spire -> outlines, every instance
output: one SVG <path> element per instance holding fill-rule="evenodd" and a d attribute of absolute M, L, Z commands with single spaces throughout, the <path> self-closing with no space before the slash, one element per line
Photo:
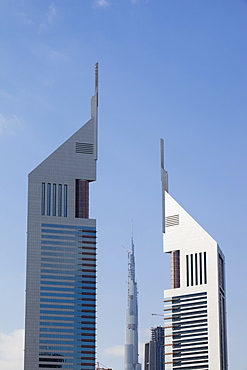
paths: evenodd
<path fill-rule="evenodd" d="M 134 254 L 134 249 L 133 234 L 133 220 L 132 218 L 132 223 L 131 238 L 131 249 L 133 256 Z"/>
<path fill-rule="evenodd" d="M 160 145 L 161 163 L 161 172 L 162 190 L 168 192 L 168 174 L 166 170 L 164 168 L 164 140 L 162 139 L 160 139 Z"/>
<path fill-rule="evenodd" d="M 95 65 L 95 94 L 99 93 L 98 92 L 98 61 Z"/>
<path fill-rule="evenodd" d="M 164 167 L 164 140 L 162 139 L 160 139 L 160 145 L 161 163 L 161 172 L 162 190 L 162 232 L 165 233 L 165 192 L 168 192 L 168 174 Z"/>
<path fill-rule="evenodd" d="M 126 313 L 126 334 L 125 353 L 125 357 L 124 364 L 125 370 L 141 370 L 141 365 L 138 361 L 138 318 L 137 283 L 135 280 L 135 260 L 134 251 L 133 230 L 132 226 L 131 245 L 131 249 L 128 253 L 128 303 Z"/>
<path fill-rule="evenodd" d="M 98 108 L 98 76 L 99 72 L 98 63 L 96 63 L 95 66 L 95 94 L 92 96 L 91 101 L 91 117 L 95 117 L 97 120 Z"/>
<path fill-rule="evenodd" d="M 134 282 L 132 283 L 136 283 L 135 280 L 135 264 L 134 247 L 133 236 L 133 232 L 132 230 L 131 245 L 131 250 L 128 255 L 129 257 L 129 274 L 129 282 L 130 284 L 130 280 Z"/>
<path fill-rule="evenodd" d="M 91 117 L 94 118 L 95 122 L 94 127 L 94 159 L 97 160 L 97 154 L 98 150 L 97 146 L 98 140 L 98 72 L 98 63 L 96 63 L 95 66 L 95 94 L 92 96 L 91 101 Z"/>

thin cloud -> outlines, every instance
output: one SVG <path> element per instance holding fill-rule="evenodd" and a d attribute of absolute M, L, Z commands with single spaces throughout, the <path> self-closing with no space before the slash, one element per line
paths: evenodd
<path fill-rule="evenodd" d="M 48 11 L 45 17 L 45 18 L 41 24 L 40 22 L 39 32 L 41 32 L 53 23 L 54 21 L 58 16 L 58 11 L 54 4 L 52 3 L 51 3 L 48 9 Z"/>
<path fill-rule="evenodd" d="M 130 0 L 131 3 L 135 4 L 143 2 L 145 3 L 149 3 L 151 1 L 149 0 Z"/>
<path fill-rule="evenodd" d="M 54 49 L 51 49 L 49 53 L 49 56 L 51 60 L 55 61 L 60 60 L 58 61 L 62 60 L 66 60 L 67 58 L 67 57 L 64 53 Z"/>
<path fill-rule="evenodd" d="M 49 7 L 49 11 L 47 16 L 48 22 L 48 23 L 52 23 L 55 18 L 56 18 L 58 13 L 56 7 L 55 8 L 54 4 L 51 4 Z"/>
<path fill-rule="evenodd" d="M 95 6 L 100 7 L 108 7 L 110 6 L 110 2 L 107 0 L 95 0 L 94 3 Z"/>
<path fill-rule="evenodd" d="M 20 13 L 19 14 L 20 20 L 21 20 L 23 24 L 28 25 L 34 25 L 34 23 L 31 19 L 27 13 L 22 12 Z"/>
<path fill-rule="evenodd" d="M 2 99 L 8 99 L 13 100 L 14 98 L 14 96 L 13 96 L 4 89 L 0 89 L 0 95 Z"/>
<path fill-rule="evenodd" d="M 23 361 L 24 353 L 24 329 L 19 329 L 8 335 L 0 332 L 0 368 L 4 370 L 23 370 L 23 366 L 24 360 Z"/>
<path fill-rule="evenodd" d="M 106 348 L 105 350 L 104 348 L 104 354 L 107 355 L 111 355 L 121 357 L 125 356 L 124 355 L 124 346 L 122 345 L 117 345 L 115 346 Z"/>
<path fill-rule="evenodd" d="M 13 114 L 9 117 L 4 117 L 1 113 L 0 116 L 0 135 L 15 135 L 18 130 L 23 128 L 23 126 L 21 123 L 20 119 L 14 114 Z"/>

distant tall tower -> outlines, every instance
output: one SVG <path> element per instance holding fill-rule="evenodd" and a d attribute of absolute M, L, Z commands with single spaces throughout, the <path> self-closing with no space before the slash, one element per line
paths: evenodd
<path fill-rule="evenodd" d="M 135 263 L 134 248 L 133 237 L 132 235 L 131 244 L 131 250 L 128 254 L 128 306 L 126 312 L 126 334 L 125 355 L 124 366 L 125 370 L 141 370 L 141 365 L 138 361 L 138 313 L 137 288 L 137 284 L 135 280 Z"/>
<path fill-rule="evenodd" d="M 163 224 L 164 252 L 171 254 L 171 289 L 165 290 L 164 294 L 165 310 L 165 370 L 186 369 L 211 370 L 227 370 L 228 366 L 227 361 L 226 311 L 225 298 L 225 261 L 224 256 L 218 244 L 168 193 L 167 178 L 167 173 L 164 168 L 164 144 L 161 140 L 161 167 L 163 198 Z"/>
<path fill-rule="evenodd" d="M 151 329 L 151 341 L 147 343 L 145 343 L 145 369 L 143 370 L 164 370 L 164 328 L 160 326 Z"/>
<path fill-rule="evenodd" d="M 25 370 L 38 370 L 42 368 L 50 369 L 59 368 L 69 370 L 95 370 L 96 332 L 96 219 L 89 219 L 89 183 L 96 180 L 97 141 L 98 81 L 98 64 L 95 68 L 95 93 L 91 101 L 91 119 L 85 124 L 29 174 L 28 189 L 28 212 L 26 298 L 25 345 Z"/>

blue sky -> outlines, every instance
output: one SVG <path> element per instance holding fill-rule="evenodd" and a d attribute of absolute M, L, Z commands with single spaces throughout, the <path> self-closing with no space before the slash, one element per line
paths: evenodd
<path fill-rule="evenodd" d="M 125 314 L 127 295 L 127 256 L 122 246 L 128 249 L 130 245 L 131 223 L 133 218 L 137 275 L 139 291 L 139 323 L 141 344 L 149 340 L 151 326 L 162 325 L 162 317 L 150 315 L 163 312 L 163 290 L 170 287 L 169 257 L 162 254 L 161 215 L 161 194 L 159 152 L 159 139 L 165 138 L 166 154 L 166 168 L 169 174 L 169 192 L 219 243 L 226 256 L 227 268 L 227 302 L 230 369 L 246 370 L 246 277 L 247 243 L 245 230 L 247 202 L 246 189 L 247 178 L 246 77 L 246 30 L 247 2 L 242 0 L 56 0 L 1 0 L 0 5 L 0 129 L 1 259 L 0 277 L 1 307 L 0 340 L 0 367 L 4 370 L 22 370 L 22 343 L 24 320 L 27 187 L 27 174 L 90 118 L 90 98 L 94 91 L 94 64 L 98 61 L 100 66 L 98 182 L 91 184 L 91 217 L 97 218 L 98 228 L 98 361 L 116 370 L 123 369 L 122 347 L 125 340 Z"/>

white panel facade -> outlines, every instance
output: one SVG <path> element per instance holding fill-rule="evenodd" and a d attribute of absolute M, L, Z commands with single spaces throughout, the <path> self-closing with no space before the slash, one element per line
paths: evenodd
<path fill-rule="evenodd" d="M 226 320 L 225 297 L 224 256 L 217 243 L 172 197 L 163 186 L 163 202 L 164 206 L 163 213 L 164 220 L 163 235 L 164 252 L 171 254 L 171 278 L 172 288 L 164 291 L 165 308 L 165 369 L 184 369 L 227 370 Z"/>

